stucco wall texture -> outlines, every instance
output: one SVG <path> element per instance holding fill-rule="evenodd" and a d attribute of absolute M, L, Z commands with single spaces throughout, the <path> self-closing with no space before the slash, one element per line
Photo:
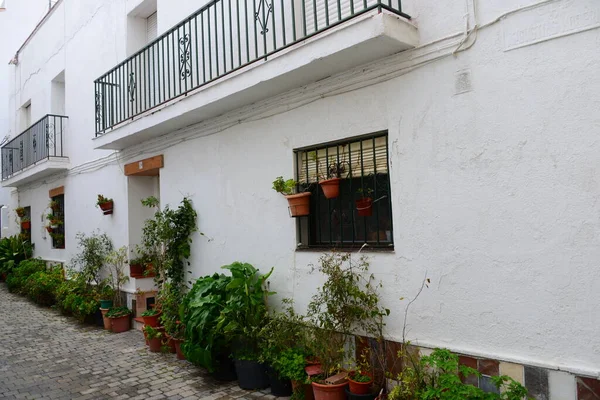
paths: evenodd
<path fill-rule="evenodd" d="M 67 113 L 70 118 L 68 146 L 74 171 L 19 188 L 19 204 L 45 199 L 49 188 L 65 184 L 67 249 L 56 254 L 47 240 L 35 236 L 37 256 L 68 261 L 75 250 L 74 233 L 99 228 L 111 234 L 116 245 L 128 245 L 127 186 L 122 164 L 162 153 L 166 164 L 160 172 L 160 202 L 175 206 L 185 194 L 194 201 L 201 235 L 194 236 L 192 264 L 193 278 L 210 273 L 235 260 L 247 261 L 264 270 L 276 267 L 269 285 L 280 297 L 292 297 L 302 310 L 323 278 L 310 272 L 309 264 L 318 261 L 319 252 L 296 251 L 295 220 L 288 218 L 286 201 L 270 188 L 275 176 L 293 176 L 293 149 L 387 129 L 389 137 L 395 251 L 384 253 L 365 250 L 377 279 L 383 280 L 382 302 L 393 311 L 387 323 L 387 336 L 400 341 L 406 303 L 416 294 L 425 276 L 432 282 L 411 307 L 408 317 L 408 339 L 425 347 L 443 346 L 467 354 L 598 377 L 600 373 L 600 278 L 599 269 L 600 201 L 600 111 L 600 3 L 590 0 L 549 1 L 536 8 L 526 8 L 535 2 L 509 1 L 405 1 L 405 11 L 413 15 L 423 44 L 464 31 L 466 21 L 481 28 L 467 38 L 468 49 L 395 75 L 390 63 L 367 85 L 339 90 L 339 79 L 334 76 L 310 86 L 326 93 L 310 102 L 298 102 L 302 92 L 279 97 L 277 107 L 257 104 L 260 113 L 231 127 L 205 132 L 191 127 L 178 143 L 160 140 L 129 149 L 121 155 L 93 149 L 94 122 L 93 79 L 124 59 L 124 45 L 117 42 L 124 26 L 109 19 L 123 11 L 112 2 L 84 2 L 77 8 L 66 0 L 59 7 L 70 7 L 69 39 L 31 66 L 24 53 L 14 96 L 47 101 L 45 87 L 62 68 L 66 69 Z M 97 192 L 115 198 L 115 214 L 107 219 L 93 206 Z M 175 19 L 176 6 L 159 8 L 159 18 Z M 31 43 L 30 53 L 43 42 Z M 359 67 L 352 76 L 364 76 Z M 62 54 L 62 62 L 51 55 Z"/>

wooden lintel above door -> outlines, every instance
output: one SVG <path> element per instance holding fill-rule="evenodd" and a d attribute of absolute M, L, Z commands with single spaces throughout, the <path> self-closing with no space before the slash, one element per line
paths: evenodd
<path fill-rule="evenodd" d="M 158 176 L 160 168 L 164 167 L 164 162 L 163 155 L 160 155 L 153 157 L 126 164 L 124 170 L 126 176 Z"/>

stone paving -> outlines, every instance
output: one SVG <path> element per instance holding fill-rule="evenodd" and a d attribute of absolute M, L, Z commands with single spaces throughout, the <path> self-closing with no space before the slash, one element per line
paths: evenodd
<path fill-rule="evenodd" d="M 178 361 L 174 354 L 150 353 L 144 343 L 143 334 L 136 330 L 114 335 L 96 327 L 84 325 L 51 309 L 41 308 L 22 297 L 9 293 L 4 284 L 0 284 L 0 399 L 143 399 L 147 400 L 164 399 L 201 399 L 216 400 L 275 399 L 268 391 L 254 392 L 239 389 L 236 382 L 222 383 L 214 380 L 203 370 L 185 361 Z"/>

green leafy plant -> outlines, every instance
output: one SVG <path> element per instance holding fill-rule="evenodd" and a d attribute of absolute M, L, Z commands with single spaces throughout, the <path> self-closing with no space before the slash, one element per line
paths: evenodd
<path fill-rule="evenodd" d="M 6 281 L 9 291 L 22 294 L 26 294 L 26 282 L 28 278 L 36 273 L 45 271 L 46 265 L 44 261 L 39 259 L 22 260 L 17 267 L 13 269 L 11 273 L 8 276 Z"/>
<path fill-rule="evenodd" d="M 313 327 L 312 331 L 311 350 L 314 355 L 318 357 L 322 364 L 323 378 L 336 374 L 343 369 L 343 363 L 349 358 L 347 342 L 352 335 L 360 333 L 365 335 L 379 338 L 383 336 L 384 319 L 391 311 L 380 306 L 378 293 L 376 289 L 382 285 L 374 283 L 374 276 L 369 273 L 369 264 L 365 256 L 354 261 L 349 253 L 334 253 L 323 255 L 318 266 L 312 268 L 326 277 L 326 281 L 312 298 L 307 310 L 307 317 Z"/>
<path fill-rule="evenodd" d="M 31 258 L 33 253 L 33 249 L 30 242 L 19 235 L 12 236 L 0 239 L 0 272 L 9 275 L 15 267 L 19 265 L 21 261 Z"/>
<path fill-rule="evenodd" d="M 268 296 L 274 294 L 266 289 L 266 282 L 273 272 L 273 268 L 265 275 L 260 274 L 259 270 L 247 263 L 235 262 L 221 268 L 229 270 L 233 278 L 226 288 L 227 294 L 227 300 L 217 320 L 217 329 L 228 341 L 235 342 L 234 354 L 235 358 L 240 359 L 258 360 L 260 355 L 259 350 L 259 342 L 260 332 L 267 314 L 266 300 Z"/>
<path fill-rule="evenodd" d="M 492 382 L 498 389 L 503 388 L 502 393 L 487 393 L 476 387 L 462 382 L 460 376 L 482 376 L 477 370 L 459 364 L 459 357 L 446 349 L 435 349 L 431 355 L 423 357 L 419 360 L 407 366 L 397 378 L 400 384 L 392 389 L 388 396 L 388 400 L 516 400 L 529 399 L 528 392 L 523 386 L 507 376 L 497 376 L 491 377 Z"/>
<path fill-rule="evenodd" d="M 71 263 L 72 267 L 79 270 L 80 278 L 84 280 L 87 285 L 93 284 L 98 285 L 102 280 L 100 274 L 105 265 L 108 256 L 113 250 L 113 245 L 109 236 L 104 233 L 94 232 L 88 235 L 80 232 L 76 236 L 80 252 L 72 258 Z"/>
<path fill-rule="evenodd" d="M 56 200 L 51 200 L 49 203 L 48 207 L 54 211 L 56 211 L 60 209 L 60 205 L 59 202 L 55 201 Z"/>
<path fill-rule="evenodd" d="M 123 284 L 129 281 L 129 277 L 123 272 L 127 261 L 127 248 L 124 246 L 116 250 L 111 251 L 105 255 L 105 260 L 109 275 L 108 279 L 113 293 L 113 304 L 116 308 L 122 304 L 121 288 Z"/>
<path fill-rule="evenodd" d="M 21 220 L 22 224 L 24 222 L 30 222 L 31 220 L 31 218 L 29 217 L 25 217 L 21 218 Z"/>
<path fill-rule="evenodd" d="M 153 218 L 145 221 L 142 234 L 142 243 L 137 252 L 143 254 L 146 264 L 151 264 L 155 274 L 154 279 L 158 289 L 157 306 L 162 312 L 161 323 L 165 326 L 166 332 L 174 337 L 181 337 L 182 325 L 176 322 L 180 320 L 179 309 L 186 291 L 186 267 L 190 265 L 188 260 L 191 255 L 192 234 L 197 231 L 196 219 L 197 214 L 192 205 L 191 200 L 185 197 L 176 209 L 171 209 L 167 204 L 162 211 L 159 207 L 159 201 L 154 197 L 150 197 L 141 201 L 144 206 L 156 208 Z"/>
<path fill-rule="evenodd" d="M 165 336 L 163 332 L 157 329 L 147 325 L 145 325 L 143 329 L 148 339 L 163 339 Z"/>
<path fill-rule="evenodd" d="M 220 274 L 215 274 L 199 278 L 185 297 L 180 308 L 180 320 L 185 326 L 185 341 L 181 347 L 188 361 L 205 368 L 212 372 L 217 366 L 216 356 L 223 352 L 228 352 L 229 342 L 217 331 L 217 322 L 221 312 L 227 300 L 227 293 L 226 288 L 233 278 Z"/>
<path fill-rule="evenodd" d="M 284 180 L 282 176 L 278 176 L 273 182 L 272 188 L 277 192 L 283 195 L 290 195 L 294 193 L 297 183 L 294 179 L 290 179 Z"/>
<path fill-rule="evenodd" d="M 140 315 L 143 317 L 149 317 L 154 316 L 158 314 L 158 311 L 155 309 L 149 309 L 145 311 Z"/>
<path fill-rule="evenodd" d="M 109 318 L 117 318 L 124 317 L 129 315 L 133 312 L 125 306 L 122 306 L 118 307 L 114 307 L 110 308 L 106 315 Z"/>
<path fill-rule="evenodd" d="M 87 284 L 85 279 L 81 274 L 69 269 L 68 274 L 70 279 L 63 281 L 61 285 L 57 288 L 55 294 L 57 306 L 63 314 L 72 315 L 80 321 L 83 322 L 95 313 L 99 307 L 99 299 L 104 296 L 102 293 L 107 290 L 106 287 L 91 286 Z"/>
<path fill-rule="evenodd" d="M 55 304 L 56 300 L 56 292 L 58 288 L 64 280 L 62 267 L 53 267 L 46 270 L 42 270 L 34 273 L 27 278 L 23 289 L 31 300 L 43 306 L 50 306 Z"/>
<path fill-rule="evenodd" d="M 288 379 L 300 382 L 305 382 L 307 377 L 305 370 L 306 363 L 305 359 L 305 355 L 300 349 L 290 348 L 285 350 L 271 360 L 271 367 L 278 373 L 281 378 Z"/>
<path fill-rule="evenodd" d="M 113 200 L 113 199 L 102 196 L 104 195 L 98 194 L 97 199 L 96 206 L 99 207 L 104 204 L 106 204 L 114 201 Z"/>

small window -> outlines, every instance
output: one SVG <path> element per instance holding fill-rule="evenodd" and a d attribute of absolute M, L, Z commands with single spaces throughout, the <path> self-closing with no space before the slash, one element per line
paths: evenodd
<path fill-rule="evenodd" d="M 147 43 L 150 43 L 154 41 L 157 37 L 157 33 L 158 29 L 157 24 L 157 12 L 155 12 L 147 18 L 146 27 L 146 33 Z"/>
<path fill-rule="evenodd" d="M 300 248 L 318 247 L 337 248 L 360 248 L 366 243 L 370 247 L 393 249 L 393 233 L 388 154 L 388 137 L 386 132 L 337 142 L 324 144 L 295 150 L 296 179 L 299 183 L 298 191 L 310 191 L 310 215 L 299 218 L 297 225 Z M 334 193 L 327 198 L 321 184 L 333 179 Z"/>
<path fill-rule="evenodd" d="M 32 207 L 28 206 L 24 208 L 23 217 L 20 218 L 21 224 L 21 237 L 22 239 L 27 241 L 31 241 L 31 230 L 32 226 L 31 213 L 31 208 Z"/>
<path fill-rule="evenodd" d="M 64 198 L 64 194 L 62 194 L 51 198 L 52 202 L 51 207 L 53 217 L 50 222 L 50 226 L 51 230 L 50 236 L 52 237 L 52 247 L 56 249 L 65 249 L 65 215 Z"/>

